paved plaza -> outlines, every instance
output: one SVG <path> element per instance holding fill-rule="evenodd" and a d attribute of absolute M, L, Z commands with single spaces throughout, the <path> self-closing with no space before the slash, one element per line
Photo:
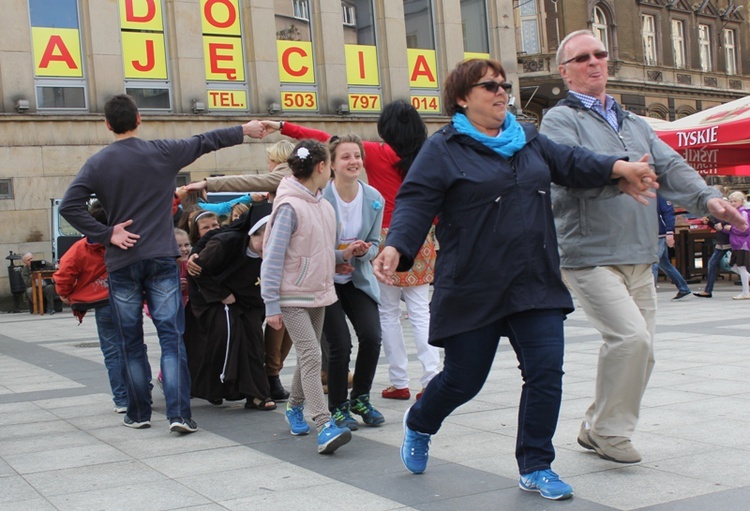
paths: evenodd
<path fill-rule="evenodd" d="M 633 443 L 644 455 L 641 464 L 623 465 L 603 460 L 575 443 L 582 415 L 590 403 L 600 339 L 579 310 L 567 319 L 564 399 L 556 438 L 557 458 L 553 467 L 575 490 L 575 498 L 557 503 L 519 490 L 517 469 L 513 455 L 521 377 L 507 339 L 501 343 L 490 378 L 479 395 L 449 417 L 433 440 L 427 472 L 419 476 L 408 473 L 399 460 L 403 414 L 410 402 L 381 399 L 380 390 L 387 385 L 387 367 L 382 357 L 373 390 L 373 404 L 384 413 L 387 423 L 380 428 L 359 428 L 351 442 L 329 457 L 317 454 L 315 436 L 291 437 L 283 415 L 283 405 L 273 412 L 245 410 L 240 402 L 215 406 L 193 399 L 193 413 L 200 430 L 186 437 L 168 433 L 163 396 L 155 389 L 152 428 L 134 431 L 121 425 L 123 415 L 113 413 L 103 361 L 98 346 L 93 313 L 79 326 L 68 310 L 53 316 L 0 313 L 0 510 L 15 510 L 327 510 L 385 511 L 558 510 L 740 511 L 750 509 L 750 301 L 732 301 L 739 288 L 732 283 L 718 282 L 712 300 L 691 297 L 672 303 L 675 287 L 660 281 L 655 368 Z M 159 348 L 153 327 L 147 322 L 147 340 L 152 367 L 158 368 Z M 281 379 L 288 388 L 296 361 L 292 351 Z M 420 374 L 414 348 L 410 346 L 410 375 Z M 412 379 L 412 394 L 419 390 L 417 379 Z"/>

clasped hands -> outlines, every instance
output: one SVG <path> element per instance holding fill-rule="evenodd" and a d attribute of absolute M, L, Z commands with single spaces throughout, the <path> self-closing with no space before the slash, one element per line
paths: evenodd
<path fill-rule="evenodd" d="M 619 178 L 618 185 L 621 192 L 630 196 L 638 202 L 644 205 L 649 205 L 647 198 L 656 198 L 656 193 L 650 189 L 659 189 L 656 175 L 648 162 L 649 154 L 645 154 L 636 162 L 630 162 L 622 160 L 618 160 L 613 167 L 611 176 L 614 180 Z"/>

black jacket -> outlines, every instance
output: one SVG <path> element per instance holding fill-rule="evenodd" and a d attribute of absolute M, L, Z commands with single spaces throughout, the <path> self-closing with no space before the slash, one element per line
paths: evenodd
<path fill-rule="evenodd" d="M 572 300 L 560 276 L 558 251 L 550 200 L 550 182 L 583 188 L 611 185 L 611 169 L 618 158 L 596 155 L 590 151 L 556 144 L 529 125 L 524 125 L 528 143 L 509 160 L 468 136 L 458 133 L 452 125 L 445 125 L 428 139 L 416 159 L 398 193 L 386 245 L 395 247 L 402 255 L 399 272 L 410 267 L 434 219 L 438 217 L 436 236 L 440 245 L 436 263 L 434 289 L 431 305 L 430 344 L 442 346 L 441 339 L 482 327 L 511 314 L 534 309 L 561 309 L 568 313 L 573 310 Z"/>

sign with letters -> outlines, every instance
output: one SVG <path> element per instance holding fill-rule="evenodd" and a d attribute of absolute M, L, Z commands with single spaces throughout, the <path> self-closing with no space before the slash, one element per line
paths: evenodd
<path fill-rule="evenodd" d="M 243 42 L 241 29 L 239 0 L 201 0 L 201 24 L 202 28 L 205 72 L 206 80 L 209 84 L 207 107 L 211 110 L 248 110 L 247 93 L 245 89 L 221 89 L 221 84 L 216 82 L 230 82 L 240 85 L 246 85 Z"/>
<path fill-rule="evenodd" d="M 168 76 L 162 7 L 161 0 L 119 0 L 121 37 L 125 79 L 146 80 L 167 80 Z"/>
<path fill-rule="evenodd" d="M 436 57 L 435 50 L 407 48 L 409 72 L 409 83 L 411 88 L 438 88 L 438 81 Z"/>
<path fill-rule="evenodd" d="M 277 40 L 277 49 L 279 68 L 279 74 L 281 83 L 300 83 L 311 84 L 315 83 L 315 78 L 312 48 L 312 43 L 308 41 L 295 41 Z"/>
<path fill-rule="evenodd" d="M 36 76 L 53 77 L 75 77 L 79 78 L 83 76 L 82 60 L 80 46 L 79 29 L 65 28 L 31 27 L 34 52 L 35 72 Z"/>

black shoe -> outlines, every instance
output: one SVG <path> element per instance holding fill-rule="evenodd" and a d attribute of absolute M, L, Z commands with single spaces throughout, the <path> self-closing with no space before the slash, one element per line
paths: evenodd
<path fill-rule="evenodd" d="M 690 295 L 692 293 L 689 291 L 680 291 L 672 298 L 672 302 L 673 301 L 679 300 L 685 297 Z"/>
<path fill-rule="evenodd" d="M 698 297 L 705 298 L 710 298 L 712 297 L 712 293 L 703 291 L 704 292 L 694 292 L 693 295 Z"/>
<path fill-rule="evenodd" d="M 288 400 L 290 393 L 286 391 L 281 383 L 280 379 L 278 375 L 274 376 L 268 376 L 268 379 L 270 387 L 270 396 L 273 401 L 284 401 Z"/>

